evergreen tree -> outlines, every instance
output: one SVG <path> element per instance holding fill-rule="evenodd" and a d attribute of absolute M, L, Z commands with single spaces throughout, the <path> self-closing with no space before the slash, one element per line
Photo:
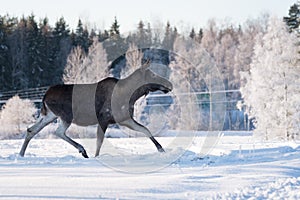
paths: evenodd
<path fill-rule="evenodd" d="M 189 35 L 190 38 L 195 39 L 196 35 L 194 28 L 193 27 Z"/>
<path fill-rule="evenodd" d="M 115 16 L 114 21 L 111 27 L 109 33 L 110 31 L 110 37 L 119 37 L 120 35 L 120 26 L 118 22 L 116 17 Z"/>
<path fill-rule="evenodd" d="M 9 83 L 7 84 L 10 84 L 12 89 L 15 89 L 28 88 L 29 78 L 30 73 L 27 72 L 30 71 L 29 64 L 29 54 L 28 56 L 29 43 L 27 39 L 27 19 L 23 16 L 20 21 L 18 23 L 16 27 L 8 37 L 9 48 L 11 57 L 11 62 L 10 75 L 11 79 Z"/>
<path fill-rule="evenodd" d="M 91 43 L 89 35 L 89 33 L 86 27 L 83 27 L 83 23 L 82 23 L 81 19 L 79 19 L 75 34 L 75 40 L 73 44 L 75 46 L 80 46 L 84 49 L 87 54 L 88 50 L 88 49 Z"/>
<path fill-rule="evenodd" d="M 136 40 L 138 40 L 135 42 L 141 46 L 139 46 L 140 48 L 146 46 L 146 42 L 147 38 L 146 32 L 145 30 L 143 21 L 141 20 L 138 24 L 138 30 L 137 34 L 136 38 L 137 36 Z"/>
<path fill-rule="evenodd" d="M 164 37 L 162 43 L 162 47 L 168 50 L 172 50 L 175 39 L 173 36 L 172 30 L 171 26 L 169 22 L 167 22 L 167 25 L 166 25 Z"/>
<path fill-rule="evenodd" d="M 53 35 L 56 37 L 60 36 L 61 37 L 68 37 L 70 33 L 70 31 L 66 22 L 64 18 L 62 16 L 55 24 L 55 26 L 53 31 Z"/>
<path fill-rule="evenodd" d="M 89 46 L 93 44 L 93 41 L 96 36 L 97 38 L 97 34 L 95 29 L 91 29 L 90 31 L 89 38 L 90 43 Z"/>
<path fill-rule="evenodd" d="M 126 42 L 125 38 L 123 38 L 120 34 L 119 28 L 120 26 L 118 22 L 116 16 L 115 19 L 113 23 L 109 32 L 110 32 L 110 36 L 109 40 L 105 40 L 103 43 L 103 45 L 107 52 L 107 57 L 108 61 L 112 62 L 113 61 L 121 56 L 125 57 L 124 56 L 124 54 L 128 48 L 128 44 Z M 113 68 L 116 66 L 110 66 Z"/>
<path fill-rule="evenodd" d="M 198 33 L 196 41 L 200 43 L 201 43 L 203 36 L 203 30 L 201 27 Z"/>
<path fill-rule="evenodd" d="M 52 69 L 51 77 L 53 77 L 52 82 L 52 84 L 57 84 L 62 82 L 61 80 L 64 68 L 67 62 L 67 58 L 71 50 L 72 46 L 72 42 L 71 38 L 70 31 L 66 22 L 62 16 L 55 24 L 55 26 L 53 32 L 52 31 L 53 38 L 52 51 L 51 49 L 52 55 L 50 58 L 54 63 L 54 65 L 49 69 Z"/>
<path fill-rule="evenodd" d="M 109 32 L 106 30 L 102 31 L 104 32 L 99 31 L 98 38 L 99 38 L 99 42 L 102 42 L 109 38 Z"/>
<path fill-rule="evenodd" d="M 0 91 L 12 89 L 11 86 L 11 56 L 9 48 L 9 42 L 8 40 L 9 36 L 15 27 L 17 22 L 16 23 L 16 18 L 11 18 L 8 16 L 0 16 L 0 83 L 1 81 L 0 87 Z"/>
<path fill-rule="evenodd" d="M 47 18 L 45 18 L 40 22 L 39 27 L 39 31 L 38 38 L 35 39 L 38 41 L 38 48 L 39 54 L 38 65 L 39 65 L 41 69 L 40 82 L 37 84 L 40 86 L 47 86 L 53 84 L 53 79 L 49 79 L 48 76 L 54 77 L 59 75 L 55 73 L 55 63 L 53 58 L 52 60 L 54 53 L 55 55 L 54 48 L 55 42 L 54 42 L 52 29 L 49 24 Z"/>
<path fill-rule="evenodd" d="M 299 27 L 300 21 L 300 3 L 298 0 L 298 2 L 292 5 L 289 10 L 289 15 L 288 17 L 284 17 L 284 20 L 288 26 L 290 31 L 296 31 L 299 35 L 300 33 Z"/>
<path fill-rule="evenodd" d="M 146 29 L 143 21 L 142 20 L 138 22 L 137 31 L 133 33 L 131 33 L 127 36 L 126 41 L 129 46 L 133 43 L 140 48 L 147 48 L 151 47 L 152 43 L 152 32 L 151 27 L 149 22 Z"/>
<path fill-rule="evenodd" d="M 25 32 L 26 30 L 25 40 L 28 44 L 28 49 L 26 49 L 28 56 L 28 62 L 25 71 L 26 75 L 28 78 L 28 88 L 38 87 L 40 82 L 41 74 L 43 70 L 41 64 L 40 66 L 42 54 L 41 53 L 39 46 L 39 30 L 37 22 L 35 21 L 35 17 L 32 13 L 27 19 L 26 21 L 26 25 Z"/>
<path fill-rule="evenodd" d="M 160 31 L 156 29 L 154 29 L 153 36 L 153 43 L 152 41 L 153 46 L 158 47 L 162 46 L 161 45 L 161 38 Z"/>
<path fill-rule="evenodd" d="M 147 24 L 147 29 L 145 30 L 146 34 L 147 38 L 146 36 L 145 46 L 148 47 L 152 46 L 152 31 L 150 23 Z"/>

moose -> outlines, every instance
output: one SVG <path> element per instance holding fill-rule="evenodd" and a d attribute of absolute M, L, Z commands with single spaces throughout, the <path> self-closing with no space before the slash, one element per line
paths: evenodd
<path fill-rule="evenodd" d="M 134 103 L 141 97 L 155 91 L 161 91 L 165 93 L 172 91 L 173 87 L 171 82 L 155 73 L 149 68 L 151 62 L 147 61 L 142 66 L 127 77 L 123 79 L 119 79 L 111 77 L 106 78 L 94 84 L 75 84 L 57 85 L 49 87 L 43 98 L 41 112 L 40 116 L 35 124 L 28 128 L 25 139 L 19 154 L 23 157 L 30 140 L 46 126 L 58 118 L 58 127 L 54 134 L 67 142 L 76 148 L 83 157 L 88 158 L 87 152 L 82 145 L 76 142 L 66 135 L 65 132 L 72 123 L 82 126 L 97 125 L 97 134 L 96 151 L 95 156 L 99 156 L 100 149 L 103 142 L 105 133 L 109 124 L 118 124 L 129 128 L 136 131 L 144 133 L 155 145 L 159 152 L 164 152 L 163 148 L 146 127 L 139 123 L 133 118 L 134 108 Z"/>

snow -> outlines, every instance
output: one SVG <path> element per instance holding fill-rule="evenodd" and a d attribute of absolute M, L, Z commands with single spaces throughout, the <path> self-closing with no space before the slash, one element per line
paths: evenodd
<path fill-rule="evenodd" d="M 62 140 L 58 139 L 32 139 L 24 158 L 17 156 L 23 140 L 0 140 L 0 199 L 300 199 L 300 144 L 296 142 L 261 142 L 248 133 L 244 134 L 237 132 L 225 132 L 216 145 L 206 157 L 198 157 L 205 138 L 202 134 L 192 139 L 185 136 L 175 138 L 181 141 L 191 141 L 190 145 L 185 148 L 179 143 L 174 143 L 175 137 L 157 137 L 158 141 L 165 147 L 166 153 L 158 153 L 149 139 L 145 138 L 106 138 L 99 158 L 93 158 L 95 139 L 79 139 L 75 140 L 85 146 L 91 158 L 85 159 L 71 146 Z"/>

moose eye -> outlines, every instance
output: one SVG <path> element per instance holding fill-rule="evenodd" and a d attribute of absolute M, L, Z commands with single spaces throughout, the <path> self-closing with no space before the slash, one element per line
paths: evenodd
<path fill-rule="evenodd" d="M 153 76 L 151 77 L 155 77 L 158 76 L 154 73 L 150 74 Z"/>

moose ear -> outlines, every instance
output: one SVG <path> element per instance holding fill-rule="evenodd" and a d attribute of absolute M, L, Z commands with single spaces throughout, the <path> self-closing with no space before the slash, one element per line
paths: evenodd
<path fill-rule="evenodd" d="M 149 67 L 151 63 L 150 59 L 147 59 L 143 64 L 141 67 L 144 71 L 145 70 Z"/>

